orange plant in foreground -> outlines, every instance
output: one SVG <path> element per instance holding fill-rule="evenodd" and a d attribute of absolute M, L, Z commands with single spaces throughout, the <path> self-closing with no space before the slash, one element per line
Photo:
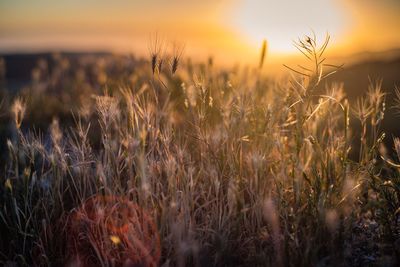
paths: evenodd
<path fill-rule="evenodd" d="M 69 266 L 100 266 L 104 265 L 119 266 L 157 266 L 160 258 L 160 241 L 156 226 L 150 215 L 136 204 L 125 198 L 114 196 L 105 196 L 97 195 L 86 200 L 82 206 L 72 212 L 69 217 L 67 223 L 67 249 L 70 256 Z"/>

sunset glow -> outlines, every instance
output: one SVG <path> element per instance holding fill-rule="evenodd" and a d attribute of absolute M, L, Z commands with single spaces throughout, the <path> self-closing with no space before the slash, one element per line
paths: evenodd
<path fill-rule="evenodd" d="M 348 25 L 348 18 L 341 8 L 341 4 L 336 1 L 315 1 L 311 0 L 303 1 L 298 1 L 282 0 L 278 2 L 274 1 L 256 0 L 242 1 L 237 5 L 235 12 L 234 23 L 247 38 L 250 42 L 259 43 L 264 39 L 269 40 L 270 48 L 271 52 L 286 53 L 296 51 L 292 44 L 292 40 L 302 36 L 307 33 L 313 31 L 322 37 L 327 32 L 337 40 L 339 40 Z"/>
<path fill-rule="evenodd" d="M 335 44 L 344 54 L 360 52 L 366 50 L 382 50 L 400 46 L 399 36 L 394 33 L 400 25 L 398 13 L 400 9 L 396 1 L 368 1 L 363 6 L 360 1 L 349 2 L 340 0 L 319 1 L 309 0 L 300 2 L 285 0 L 279 1 L 245 0 L 204 1 L 192 3 L 176 0 L 167 2 L 155 0 L 144 2 L 118 0 L 111 5 L 108 1 L 86 1 L 84 5 L 77 1 L 53 1 L 41 0 L 28 3 L 20 1 L 1 1 L 0 6 L 0 50 L 6 52 L 30 50 L 34 51 L 57 50 L 97 50 L 145 53 L 149 34 L 157 32 L 169 39 L 176 39 L 187 44 L 187 51 L 194 56 L 215 53 L 229 58 L 233 52 L 237 58 L 250 56 L 249 48 L 258 47 L 263 39 L 268 39 L 270 53 L 274 54 L 291 53 L 295 51 L 291 41 L 314 30 L 318 36 L 324 36 L 326 32 L 330 33 Z M 383 28 L 387 29 L 384 34 L 378 32 Z"/>

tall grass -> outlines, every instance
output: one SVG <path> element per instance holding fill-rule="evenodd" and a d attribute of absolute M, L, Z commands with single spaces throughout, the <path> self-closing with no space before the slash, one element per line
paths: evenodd
<path fill-rule="evenodd" d="M 50 126 L 49 134 L 25 133 L 21 128 L 24 119 L 25 103 L 17 99 L 13 106 L 15 137 L 8 141 L 9 160 L 1 177 L 0 244 L 2 263 L 16 262 L 20 265 L 61 265 L 65 264 L 107 266 L 122 264 L 129 266 L 230 266 L 235 265 L 258 266 L 328 266 L 365 264 L 376 251 L 361 251 L 354 229 L 375 222 L 378 226 L 375 236 L 379 243 L 387 245 L 386 254 L 393 255 L 398 250 L 399 180 L 398 166 L 383 149 L 379 126 L 384 114 L 384 96 L 378 83 L 371 87 L 368 95 L 353 108 L 348 104 L 341 84 L 332 84 L 323 92 L 320 85 L 326 77 L 334 73 L 338 67 L 327 64 L 323 55 L 329 41 L 329 37 L 319 46 L 314 36 L 298 40 L 296 45 L 305 57 L 305 64 L 298 68 L 288 67 L 293 76 L 285 82 L 279 83 L 265 79 L 254 72 L 238 69 L 229 72 L 216 70 L 210 64 L 197 67 L 190 64 L 180 64 L 182 49 L 174 49 L 169 71 L 163 67 L 160 43 L 158 38 L 151 51 L 150 63 L 138 71 L 141 75 L 132 87 L 113 88 L 104 94 L 94 96 L 74 115 L 75 127 L 64 130 L 56 118 Z M 144 256 L 136 251 L 147 251 L 146 241 L 161 239 L 160 256 Z M 361 139 L 359 161 L 350 161 L 349 156 L 354 136 Z M 350 115 L 359 118 L 362 131 L 355 134 L 349 126 Z M 112 204 L 92 203 L 93 197 L 113 198 Z M 152 231 L 136 217 L 146 217 L 147 224 L 156 226 L 157 232 Z M 121 232 L 114 229 L 122 219 L 128 230 Z M 260 63 L 262 68 L 266 47 L 265 42 Z M 79 244 L 86 244 L 83 252 Z M 389 264 L 396 264 L 393 256 Z"/>

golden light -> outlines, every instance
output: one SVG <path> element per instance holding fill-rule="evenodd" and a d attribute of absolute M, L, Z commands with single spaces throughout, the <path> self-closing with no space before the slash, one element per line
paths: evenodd
<path fill-rule="evenodd" d="M 267 39 L 269 44 L 269 48 L 272 53 L 287 53 L 296 51 L 292 44 L 292 40 L 314 31 L 322 40 L 327 31 L 336 40 L 344 31 L 347 23 L 347 19 L 342 9 L 343 5 L 337 1 L 329 0 L 325 1 L 311 0 L 296 1 L 288 0 L 281 0 L 277 1 L 269 0 L 241 0 L 237 5 L 235 13 L 233 17 L 233 23 L 236 28 L 253 43 L 259 45 L 263 39 Z"/>
<path fill-rule="evenodd" d="M 331 36 L 331 44 L 338 52 L 351 54 L 364 51 L 380 51 L 400 47 L 400 39 L 397 33 L 400 26 L 400 3 L 396 0 L 384 0 L 380 1 L 368 0 L 305 0 L 301 1 L 287 0 L 221 0 L 187 1 L 175 0 L 169 1 L 153 0 L 145 2 L 120 0 L 112 2 L 101 0 L 97 1 L 91 0 L 82 4 L 78 1 L 54 1 L 44 0 L 32 1 L 28 4 L 19 0 L 2 0 L 0 4 L 0 52 L 71 51 L 97 51 L 130 52 L 142 55 L 147 55 L 148 36 L 155 31 L 167 39 L 176 40 L 186 43 L 186 54 L 198 58 L 213 56 L 222 57 L 224 62 L 237 60 L 241 62 L 256 56 L 263 39 L 268 39 L 269 54 L 278 55 L 296 53 L 292 41 L 314 31 L 319 39 L 323 39 L 327 31 Z"/>

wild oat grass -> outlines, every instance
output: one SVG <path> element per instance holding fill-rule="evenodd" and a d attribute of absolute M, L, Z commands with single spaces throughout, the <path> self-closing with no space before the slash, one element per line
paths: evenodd
<path fill-rule="evenodd" d="M 386 263 L 394 266 L 398 258 L 400 182 L 398 162 L 400 158 L 392 159 L 390 152 L 384 153 L 379 125 L 384 115 L 384 97 L 380 83 L 372 84 L 368 94 L 353 107 L 347 102 L 341 84 L 330 84 L 324 92 L 320 85 L 326 78 L 339 68 L 328 64 L 323 56 L 330 37 L 319 46 L 314 36 L 298 40 L 296 44 L 305 57 L 305 64 L 297 68 L 288 67 L 293 77 L 280 83 L 266 79 L 254 72 L 243 69 L 225 71 L 212 68 L 212 64 L 196 65 L 181 62 L 182 48 L 174 50 L 169 72 L 163 70 L 160 41 L 157 37 L 151 46 L 150 63 L 140 67 L 129 76 L 132 86 L 111 88 L 103 96 L 95 92 L 73 115 L 75 126 L 68 130 L 55 118 L 47 135 L 23 131 L 25 103 L 17 99 L 13 106 L 15 136 L 8 141 L 9 159 L 1 174 L 0 245 L 2 263 L 15 262 L 20 265 L 61 266 L 69 263 L 81 266 L 144 266 L 349 266 L 370 263 L 366 257 L 375 257 L 375 264 L 385 264 L 375 252 L 391 257 Z M 160 238 L 160 256 L 150 257 L 147 239 L 139 238 L 144 231 Z M 380 249 L 365 250 L 355 231 L 360 228 L 369 236 L 368 242 L 377 242 Z M 359 160 L 353 161 L 348 156 L 355 138 L 361 139 Z M 354 115 L 361 123 L 361 133 L 351 131 L 349 120 Z M 88 212 L 91 199 L 114 199 L 113 205 L 93 204 Z M 114 226 L 120 222 L 130 231 L 115 231 Z M 259 67 L 263 65 L 266 48 L 265 42 Z M 137 223 L 141 220 L 154 223 L 155 229 L 146 224 Z M 105 71 L 111 85 L 114 77 Z M 86 74 L 79 72 L 80 84 Z M 398 154 L 399 141 L 395 139 Z"/>

